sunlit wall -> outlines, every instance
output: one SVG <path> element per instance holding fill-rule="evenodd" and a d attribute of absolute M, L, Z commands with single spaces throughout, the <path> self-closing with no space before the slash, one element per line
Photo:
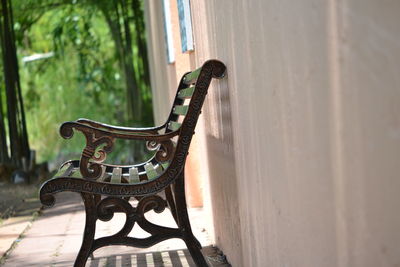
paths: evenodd
<path fill-rule="evenodd" d="M 196 65 L 210 58 L 219 58 L 228 66 L 228 78 L 211 86 L 205 108 L 203 133 L 206 146 L 201 151 L 207 155 L 209 186 L 204 191 L 212 207 L 216 243 L 224 252 L 233 266 L 338 266 L 357 267 L 400 266 L 400 215 L 398 207 L 400 199 L 400 1 L 348 0 L 331 0 L 327 1 L 307 0 L 292 1 L 284 0 L 191 0 L 195 47 L 190 63 Z M 153 50 L 153 67 L 160 73 L 153 76 L 157 101 L 163 102 L 164 89 L 160 86 L 162 79 L 174 79 L 160 54 L 164 54 L 162 25 L 158 21 L 159 1 L 148 1 L 148 21 L 153 34 L 150 44 Z"/>

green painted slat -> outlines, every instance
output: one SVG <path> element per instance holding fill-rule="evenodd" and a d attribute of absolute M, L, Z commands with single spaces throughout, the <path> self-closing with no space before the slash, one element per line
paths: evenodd
<path fill-rule="evenodd" d="M 168 129 L 172 130 L 173 131 L 177 130 L 181 127 L 181 123 L 173 121 L 172 121 L 168 123 Z"/>
<path fill-rule="evenodd" d="M 184 82 L 187 84 L 189 84 L 195 82 L 195 81 L 198 77 L 201 71 L 201 68 L 199 68 L 195 70 L 187 74 L 186 74 Z"/>
<path fill-rule="evenodd" d="M 177 115 L 186 115 L 188 110 L 189 106 L 185 105 L 177 105 L 173 107 L 173 113 Z"/>
<path fill-rule="evenodd" d="M 192 97 L 193 93 L 194 93 L 195 87 L 187 87 L 189 88 L 181 89 L 178 93 L 178 97 L 182 99 L 188 98 Z"/>
<path fill-rule="evenodd" d="M 129 169 L 129 183 L 131 184 L 138 183 L 140 182 L 139 175 L 137 168 L 134 167 Z"/>
<path fill-rule="evenodd" d="M 164 161 L 166 162 L 162 162 L 161 164 L 164 170 L 167 168 L 169 168 L 167 167 L 171 164 L 170 163 L 169 161 Z"/>
<path fill-rule="evenodd" d="M 121 183 L 122 171 L 122 169 L 120 168 L 114 168 L 112 174 L 111 181 L 109 182 L 114 183 L 118 184 Z"/>
<path fill-rule="evenodd" d="M 158 175 L 158 174 L 154 167 L 152 163 L 148 163 L 144 166 L 145 168 L 148 179 L 149 180 L 156 178 Z"/>
<path fill-rule="evenodd" d="M 75 168 L 71 174 L 70 177 L 78 178 L 82 179 L 83 177 L 83 175 L 81 173 L 79 168 Z"/>
<path fill-rule="evenodd" d="M 59 176 L 67 176 L 76 171 L 76 168 L 75 171 L 72 163 L 67 163 L 69 164 L 65 164 L 62 168 L 61 167 L 58 171 L 54 176 L 54 177 Z"/>
<path fill-rule="evenodd" d="M 164 169 L 163 168 L 161 164 L 157 164 L 155 168 L 155 170 L 157 173 L 157 175 L 161 175 L 162 174 Z"/>

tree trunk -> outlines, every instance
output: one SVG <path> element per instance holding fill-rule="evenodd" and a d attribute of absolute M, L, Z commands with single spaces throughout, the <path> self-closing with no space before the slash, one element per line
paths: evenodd
<path fill-rule="evenodd" d="M 6 137 L 6 133 L 4 112 L 3 107 L 2 93 L 0 90 L 0 163 L 8 163 L 10 160 L 7 146 Z M 0 26 L 1 46 L 2 58 L 4 59 L 5 57 L 4 52 L 5 52 L 4 41 L 3 43 L 4 37 L 3 23 L 3 19 L 1 16 L 0 21 Z M 3 5 L 1 5 L 1 12 L 3 15 Z M 4 68 L 5 63 L 4 60 L 3 61 L 3 71 L 5 71 Z"/>
<path fill-rule="evenodd" d="M 138 53 L 141 61 L 141 75 L 144 82 L 146 86 L 150 86 L 149 67 L 148 62 L 148 58 L 146 42 L 145 33 L 144 16 L 140 0 L 132 0 L 132 8 L 136 33 L 136 41 L 138 49 Z"/>
<path fill-rule="evenodd" d="M 133 63 L 132 44 L 130 38 L 130 32 L 129 25 L 128 26 L 123 25 L 125 34 L 122 33 L 120 21 L 120 13 L 117 0 L 105 4 L 99 3 L 99 7 L 103 14 L 109 27 L 112 37 L 114 41 L 120 66 L 123 73 L 122 74 L 126 86 L 127 98 L 127 105 L 128 121 L 136 122 L 141 120 L 141 105 L 142 99 L 137 84 Z M 121 19 L 126 20 L 125 15 Z M 110 4 L 114 5 L 111 7 L 108 5 Z"/>
<path fill-rule="evenodd" d="M 15 78 L 16 88 L 17 102 L 18 120 L 19 134 L 21 139 L 20 142 L 21 142 L 22 156 L 28 161 L 30 158 L 30 150 L 28 138 L 26 122 L 24 105 L 23 104 L 23 100 L 20 79 L 18 61 L 17 54 L 15 34 L 13 26 L 14 25 L 13 12 L 11 1 L 9 5 L 10 9 L 10 16 L 11 26 L 10 30 L 12 39 L 11 46 L 12 44 L 12 53 L 13 59 L 15 63 L 13 66 L 16 79 Z"/>
<path fill-rule="evenodd" d="M 29 150 L 29 145 L 27 135 L 25 119 L 21 91 L 19 79 L 18 64 L 15 43 L 15 39 L 13 25 L 12 9 L 10 0 L 1 0 L 2 15 L 1 20 L 1 37 L 3 62 L 3 66 L 7 103 L 8 130 L 11 155 L 11 163 L 20 168 L 22 167 L 22 159 L 29 160 L 30 155 Z"/>
<path fill-rule="evenodd" d="M 132 108 L 133 114 L 132 118 L 136 123 L 142 120 L 142 98 L 135 74 L 133 62 L 133 58 L 132 41 L 130 25 L 129 20 L 129 13 L 126 7 L 126 4 L 124 0 L 120 1 L 122 12 L 123 25 L 124 29 L 125 39 L 125 44 L 124 48 L 126 57 L 124 59 L 125 68 L 127 76 L 127 87 L 132 93 L 132 102 L 133 106 Z"/>
<path fill-rule="evenodd" d="M 0 91 L 0 163 L 8 163 L 10 159 L 9 158 L 8 150 L 7 146 L 6 137 L 6 132 L 4 120 L 3 104 L 1 95 L 2 95 Z M 1 24 L 0 22 L 0 26 L 1 28 Z"/>

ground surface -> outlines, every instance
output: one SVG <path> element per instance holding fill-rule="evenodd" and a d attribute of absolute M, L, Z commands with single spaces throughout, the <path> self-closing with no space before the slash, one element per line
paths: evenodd
<path fill-rule="evenodd" d="M 38 185 L 16 185 L 4 183 L 0 185 L 0 263 L 4 262 L 7 255 L 16 245 L 21 239 L 22 235 L 30 226 L 34 218 L 39 215 L 41 204 L 38 198 Z"/>
<path fill-rule="evenodd" d="M 31 209 L 40 207 L 40 204 L 38 200 L 38 185 L 16 185 L 12 184 L 2 183 L 0 186 L 0 225 L 3 220 L 21 213 L 21 212 L 28 215 Z"/>

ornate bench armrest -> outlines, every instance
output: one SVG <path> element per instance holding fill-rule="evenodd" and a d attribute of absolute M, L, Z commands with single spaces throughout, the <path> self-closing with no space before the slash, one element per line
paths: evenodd
<path fill-rule="evenodd" d="M 171 139 L 179 134 L 179 130 L 164 134 L 145 134 L 141 132 L 131 133 L 125 133 L 110 131 L 93 127 L 89 125 L 77 122 L 64 122 L 60 128 L 60 135 L 65 139 L 71 139 L 75 130 L 83 133 L 86 139 L 86 145 L 81 154 L 80 167 L 80 171 L 83 177 L 90 180 L 95 180 L 101 176 L 103 171 L 99 163 L 104 161 L 106 159 L 106 155 L 112 151 L 113 146 L 115 139 L 139 140 L 148 141 L 148 147 L 154 149 L 159 148 L 161 154 L 165 154 L 169 155 L 171 152 Z"/>
<path fill-rule="evenodd" d="M 166 125 L 165 124 L 160 126 L 153 127 L 139 128 L 124 127 L 111 125 L 102 123 L 87 119 L 83 118 L 79 118 L 76 122 L 88 125 L 93 127 L 110 131 L 116 131 L 126 133 L 142 133 L 153 134 L 157 134 L 159 130 L 164 129 Z"/>

